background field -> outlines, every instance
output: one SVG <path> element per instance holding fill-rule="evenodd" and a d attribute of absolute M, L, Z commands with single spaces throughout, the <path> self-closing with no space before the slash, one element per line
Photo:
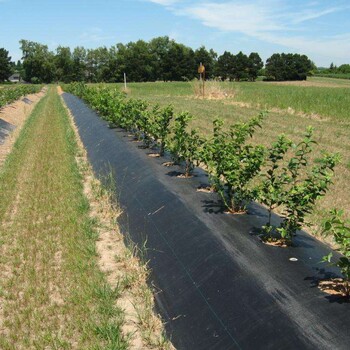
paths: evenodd
<path fill-rule="evenodd" d="M 350 80 L 319 78 L 310 78 L 307 82 L 277 83 L 264 82 L 246 83 L 214 83 L 212 89 L 221 99 L 208 98 L 203 99 L 195 95 L 194 84 L 189 82 L 153 83 L 128 83 L 128 96 L 145 99 L 152 103 L 158 103 L 162 105 L 172 104 L 177 111 L 190 111 L 196 118 L 192 124 L 202 132 L 207 133 L 211 131 L 213 119 L 217 117 L 223 118 L 228 124 L 240 120 L 245 120 L 265 109 L 270 111 L 262 129 L 257 132 L 255 142 L 261 143 L 268 146 L 276 139 L 277 135 L 284 133 L 297 142 L 308 125 L 315 127 L 315 137 L 318 142 L 314 156 L 316 161 L 321 150 L 325 149 L 332 152 L 339 152 L 342 157 L 342 163 L 337 167 L 334 185 L 326 197 L 321 200 L 315 212 L 310 219 L 315 225 L 314 231 L 328 209 L 334 207 L 343 208 L 346 212 L 347 217 L 350 217 L 350 198 L 349 194 L 350 168 Z M 210 90 L 209 82 L 206 87 Z M 116 84 L 122 88 L 123 84 Z"/>

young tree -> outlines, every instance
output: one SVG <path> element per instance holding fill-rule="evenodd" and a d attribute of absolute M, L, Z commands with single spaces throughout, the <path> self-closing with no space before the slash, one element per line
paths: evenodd
<path fill-rule="evenodd" d="M 11 58 L 12 57 L 8 56 L 9 52 L 3 48 L 0 48 L 0 82 L 3 82 L 9 78 L 12 72 L 11 59 Z"/>

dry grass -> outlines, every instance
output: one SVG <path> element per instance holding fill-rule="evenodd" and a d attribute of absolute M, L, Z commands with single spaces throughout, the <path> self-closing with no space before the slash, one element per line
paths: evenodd
<path fill-rule="evenodd" d="M 234 89 L 230 88 L 224 86 L 218 81 L 213 80 L 204 82 L 197 79 L 195 79 L 190 82 L 193 93 L 195 98 L 199 98 L 211 100 L 220 100 L 228 98 L 234 98 Z"/>

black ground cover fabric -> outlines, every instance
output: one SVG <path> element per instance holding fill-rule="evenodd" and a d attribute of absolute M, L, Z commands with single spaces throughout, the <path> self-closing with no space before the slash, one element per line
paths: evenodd
<path fill-rule="evenodd" d="M 5 139 L 9 134 L 9 132 L 15 129 L 15 126 L 11 124 L 0 118 L 0 144 L 3 144 Z"/>
<path fill-rule="evenodd" d="M 281 248 L 264 245 L 258 238 L 259 227 L 266 223 L 266 212 L 260 205 L 252 204 L 247 215 L 229 215 L 224 213 L 217 195 L 197 192 L 196 187 L 207 183 L 207 174 L 197 169 L 193 179 L 182 179 L 175 177 L 180 168 L 167 168 L 161 165 L 166 159 L 148 157 L 149 150 L 140 149 L 125 132 L 119 129 L 109 129 L 106 123 L 80 100 L 72 95 L 64 93 L 64 98 L 73 115 L 95 173 L 102 181 L 111 170 L 115 177 L 118 201 L 124 212 L 118 220 L 123 232 L 129 234 L 133 241 L 140 245 L 146 243 L 152 284 L 156 289 L 157 308 L 165 320 L 168 334 L 177 349 L 349 349 L 350 339 L 350 305 L 341 299 L 329 296 L 317 289 L 317 280 L 334 276 L 340 272 L 320 262 L 323 256 L 329 253 L 329 248 L 302 231 L 296 238 L 295 247 Z"/>

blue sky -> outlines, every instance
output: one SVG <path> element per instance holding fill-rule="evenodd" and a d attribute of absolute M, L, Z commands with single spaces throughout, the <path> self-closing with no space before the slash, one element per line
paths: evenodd
<path fill-rule="evenodd" d="M 18 41 L 25 39 L 47 44 L 52 51 L 59 45 L 74 47 L 83 46 L 90 48 L 101 46 L 110 46 L 120 42 L 125 43 L 140 39 L 149 40 L 154 37 L 166 35 L 195 49 L 203 44 L 208 48 L 212 48 L 220 54 L 226 50 L 236 53 L 240 51 L 247 53 L 258 52 L 265 61 L 274 52 L 306 53 L 318 66 L 329 66 L 332 61 L 338 65 L 350 62 L 350 0 L 317 1 L 309 0 L 250 0 L 244 1 L 226 0 L 41 0 L 0 0 L 0 47 L 5 47 L 15 60 L 21 58 Z"/>

